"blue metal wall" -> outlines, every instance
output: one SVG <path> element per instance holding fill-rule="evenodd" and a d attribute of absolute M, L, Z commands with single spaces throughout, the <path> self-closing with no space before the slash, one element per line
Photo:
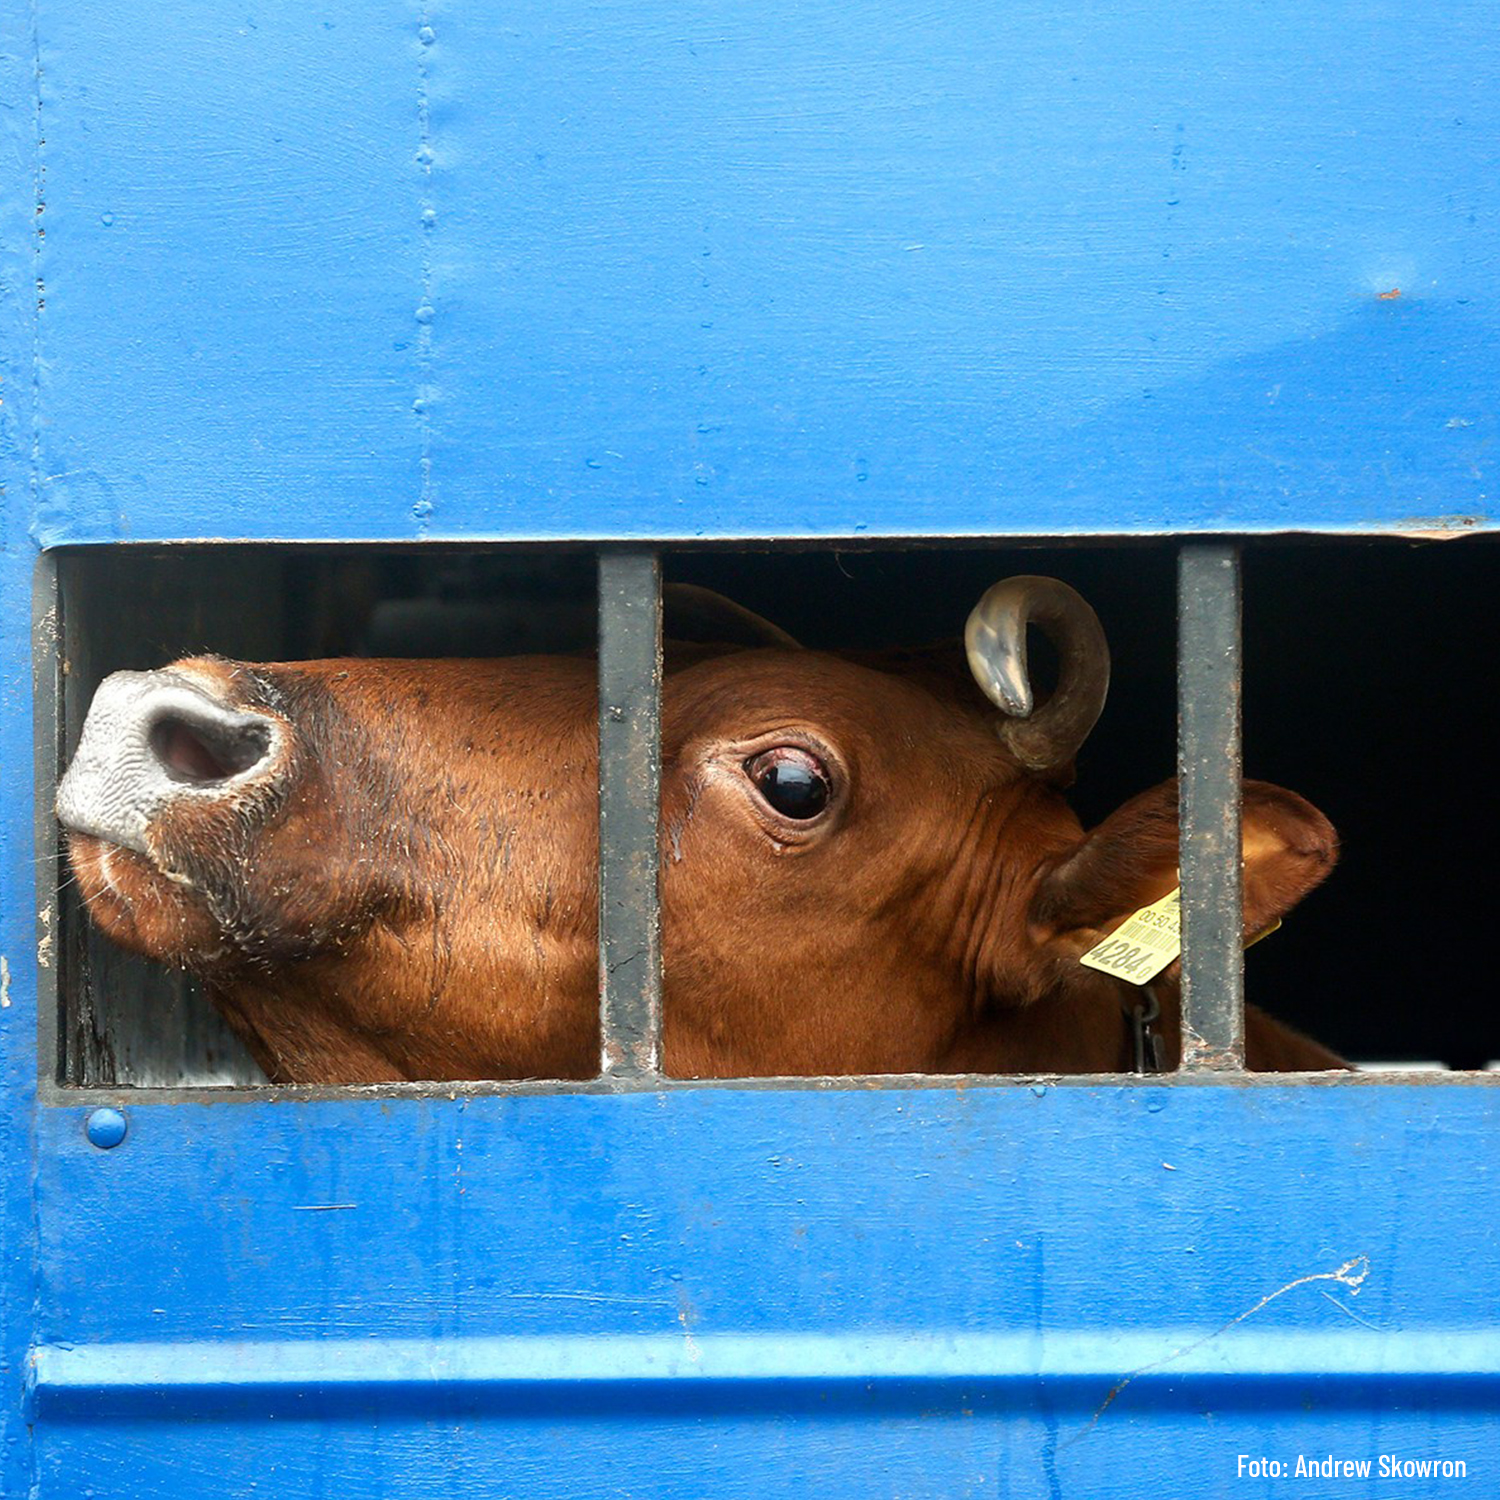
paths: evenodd
<path fill-rule="evenodd" d="M 1277 1483 L 1236 1480 L 1238 1456 L 1465 1459 L 1472 1493 L 1489 1494 L 1499 1460 L 1500 1332 L 1494 1328 L 1497 1090 L 1459 1087 L 1126 1087 L 839 1093 L 724 1091 L 659 1096 L 133 1107 L 127 1142 L 106 1153 L 85 1142 L 80 1108 L 44 1112 L 43 1286 L 35 1436 L 43 1494 L 230 1496 L 790 1496 L 1277 1494 Z M 1299 1486 L 1299 1493 L 1427 1493 L 1374 1482 Z"/>
<path fill-rule="evenodd" d="M 669 5 L 562 1 L 531 7 L 39 2 L 0 11 L 1 732 L 12 794 L 0 806 L 4 1442 L 0 1489 L 10 1495 L 930 1495 L 1279 1494 L 1287 1482 L 1237 1478 L 1237 1457 L 1465 1460 L 1472 1494 L 1497 1483 L 1496 1092 L 1477 1085 L 1067 1087 L 126 1105 L 130 1134 L 111 1152 L 87 1144 L 82 1105 L 37 1100 L 36 985 L 53 957 L 33 892 L 29 592 L 39 546 L 194 537 L 326 539 L 988 535 L 1213 529 L 1450 532 L 1489 526 L 1496 436 L 1499 37 L 1488 5 L 1256 4 Z M 1307 1483 L 1304 1494 L 1428 1494 L 1440 1483 Z"/>
<path fill-rule="evenodd" d="M 1496 291 L 1497 34 L 1488 4 L 1260 3 L 759 4 L 539 3 L 494 8 L 352 3 L 42 3 L 38 5 L 43 215 L 37 537 L 42 542 L 197 536 L 770 536 L 1465 525 L 1491 510 L 1500 316 Z"/>

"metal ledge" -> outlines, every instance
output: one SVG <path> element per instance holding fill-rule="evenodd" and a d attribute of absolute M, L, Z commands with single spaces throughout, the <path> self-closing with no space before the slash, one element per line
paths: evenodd
<path fill-rule="evenodd" d="M 801 1388 L 848 1388 L 856 1398 L 878 1397 L 883 1386 L 906 1391 L 925 1406 L 970 1403 L 981 1391 L 1007 1404 L 1031 1400 L 1040 1381 L 1074 1405 L 1084 1423 L 1138 1384 L 1154 1403 L 1188 1388 L 1234 1407 L 1300 1398 L 1299 1387 L 1315 1383 L 1321 1403 L 1338 1404 L 1340 1388 L 1421 1386 L 1428 1400 L 1454 1399 L 1464 1386 L 1491 1402 L 1500 1383 L 1500 1329 L 1383 1332 L 1354 1325 L 1309 1331 L 1266 1328 L 1077 1328 L 1057 1331 L 590 1335 L 458 1338 L 442 1340 L 350 1339 L 39 1346 L 31 1354 L 29 1392 L 35 1416 L 84 1421 L 140 1415 L 186 1418 L 229 1405 L 263 1415 L 312 1415 L 310 1405 L 324 1399 L 350 1410 L 446 1399 L 506 1407 L 542 1405 L 586 1416 L 602 1399 L 669 1400 L 676 1411 L 696 1393 L 732 1406 L 764 1404 L 769 1396 L 795 1401 Z"/>
<path fill-rule="evenodd" d="M 484 1080 L 345 1086 L 268 1085 L 257 1087 L 194 1086 L 151 1088 L 61 1086 L 47 1081 L 38 1090 L 38 1103 L 47 1108 L 140 1107 L 185 1104 L 273 1104 L 546 1096 L 658 1094 L 715 1090 L 734 1093 L 768 1091 L 813 1093 L 1028 1088 L 1039 1093 L 1051 1088 L 1140 1089 L 1210 1088 L 1259 1089 L 1292 1086 L 1318 1089 L 1397 1088 L 1407 1091 L 1458 1088 L 1500 1088 L 1500 1071 L 1410 1071 L 1373 1069 L 1366 1071 L 1256 1073 L 1202 1070 L 1150 1075 L 1114 1074 L 1020 1075 L 854 1075 L 831 1077 L 768 1077 L 721 1079 L 676 1079 L 664 1076 L 637 1080 Z"/>

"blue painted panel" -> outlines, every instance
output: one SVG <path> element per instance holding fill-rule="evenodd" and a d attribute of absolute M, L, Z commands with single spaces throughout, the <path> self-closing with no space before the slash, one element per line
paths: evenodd
<path fill-rule="evenodd" d="M 411 495 L 419 480 L 419 426 L 414 413 L 423 234 L 414 206 L 417 161 L 415 26 L 400 8 L 164 6 L 45 7 L 38 16 L 44 182 L 40 367 L 43 424 L 36 531 L 42 537 L 85 535 L 105 539 L 286 529 L 286 510 L 341 495 L 346 509 Z"/>
<path fill-rule="evenodd" d="M 1499 1090 L 1348 1085 L 1340 1088 L 1088 1087 L 821 1093 L 765 1091 L 252 1105 L 127 1105 L 129 1136 L 112 1152 L 88 1145 L 81 1108 L 43 1111 L 43 1282 L 33 1399 L 44 1493 L 217 1494 L 499 1494 L 1102 1494 L 1170 1478 L 1181 1493 L 1271 1493 L 1236 1479 L 1237 1456 L 1461 1459 L 1476 1479 L 1500 1464 L 1500 1336 L 1496 1332 Z M 1388 1493 L 1373 1479 L 1338 1493 Z"/>
<path fill-rule="evenodd" d="M 774 536 L 1484 526 L 1491 511 L 1500 365 L 1495 259 L 1500 38 L 1487 5 L 1299 4 L 913 6 L 905 4 L 529 4 L 497 8 L 264 2 L 234 11 L 185 0 L 145 7 L 88 1 L 39 8 L 45 180 L 38 538 L 48 542 L 119 537 Z"/>
<path fill-rule="evenodd" d="M 32 1335 L 37 1247 L 34 1218 L 35 968 L 36 935 L 32 872 L 34 859 L 31 800 L 23 791 L 30 739 L 29 634 L 30 549 L 25 542 L 29 521 L 33 407 L 34 268 L 31 253 L 35 214 L 35 153 L 34 56 L 26 8 L 0 5 L 0 751 L 8 771 L 8 795 L 0 798 L 0 1393 L 0 1495 L 27 1495 L 33 1480 L 30 1434 L 22 1419 L 20 1397 Z"/>

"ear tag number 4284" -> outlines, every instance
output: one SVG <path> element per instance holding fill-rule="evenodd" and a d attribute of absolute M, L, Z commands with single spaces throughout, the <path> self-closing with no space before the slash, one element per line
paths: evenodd
<path fill-rule="evenodd" d="M 1136 912 L 1121 926 L 1079 959 L 1083 965 L 1139 985 L 1147 984 L 1179 956 L 1181 949 L 1181 892 L 1179 886 L 1156 902 Z M 1247 948 L 1276 930 L 1281 924 L 1277 919 L 1247 942 Z"/>
<path fill-rule="evenodd" d="M 1179 886 L 1156 902 L 1137 911 L 1104 940 L 1082 955 L 1080 961 L 1083 965 L 1138 985 L 1147 984 L 1179 956 L 1181 949 L 1181 892 Z"/>

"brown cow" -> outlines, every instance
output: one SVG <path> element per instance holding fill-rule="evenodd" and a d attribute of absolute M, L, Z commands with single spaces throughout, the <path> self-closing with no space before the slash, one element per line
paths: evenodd
<path fill-rule="evenodd" d="M 1109 668 L 1101 630 L 1088 605 L 1055 580 L 1015 578 L 993 588 L 970 619 L 967 678 L 958 651 L 856 657 L 799 650 L 783 637 L 757 648 L 687 648 L 671 657 L 663 697 L 662 854 L 665 1066 L 675 1076 L 1114 1071 L 1129 1066 L 1128 987 L 1079 965 L 1079 956 L 1132 912 L 1177 884 L 1176 796 L 1172 782 L 1138 796 L 1086 835 L 1062 796 L 1075 752 L 1101 711 Z M 591 1076 L 597 1072 L 596 677 L 591 661 L 553 656 L 481 661 L 337 660 L 253 666 L 202 656 L 150 673 L 116 673 L 100 687 L 58 801 L 73 864 L 93 919 L 122 946 L 195 971 L 273 1081 L 313 1083 Z M 1244 792 L 1246 931 L 1265 928 L 1323 879 L 1336 857 L 1334 830 L 1294 793 L 1249 781 Z M 1339 1066 L 1332 1054 L 1251 1009 L 1248 1062 L 1261 1070 Z M 1037 623 L 1058 645 L 1059 687 L 1034 711 L 1024 658 L 1027 623 Z M 1175 986 L 1161 986 L 1168 1063 L 1179 1053 Z"/>

